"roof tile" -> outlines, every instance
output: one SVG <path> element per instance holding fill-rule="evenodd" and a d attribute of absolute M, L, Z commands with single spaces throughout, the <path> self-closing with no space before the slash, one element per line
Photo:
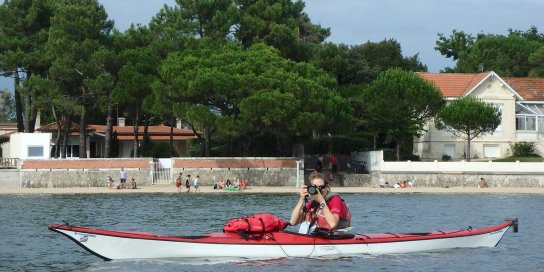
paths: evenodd
<path fill-rule="evenodd" d="M 474 73 L 470 74 L 456 73 L 418 73 L 419 76 L 433 83 L 442 93 L 444 97 L 461 97 L 471 90 L 480 83 L 483 79 L 487 77 L 491 72 L 486 72 L 484 73 Z"/>
<path fill-rule="evenodd" d="M 519 95 L 523 97 L 524 100 L 531 101 L 544 101 L 544 78 L 528 78 L 506 77 L 508 78 L 503 78 L 505 82 L 513 88 Z"/>

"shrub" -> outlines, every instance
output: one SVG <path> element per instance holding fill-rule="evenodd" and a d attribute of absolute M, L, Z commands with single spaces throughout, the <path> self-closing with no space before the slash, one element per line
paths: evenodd
<path fill-rule="evenodd" d="M 530 142 L 520 141 L 522 142 L 511 143 L 510 146 L 512 152 L 512 156 L 515 157 L 525 157 L 533 155 L 535 147 L 535 143 L 531 142 Z"/>
<path fill-rule="evenodd" d="M 452 156 L 445 154 L 443 155 L 442 156 L 442 161 L 448 161 L 452 158 L 450 157 Z"/>

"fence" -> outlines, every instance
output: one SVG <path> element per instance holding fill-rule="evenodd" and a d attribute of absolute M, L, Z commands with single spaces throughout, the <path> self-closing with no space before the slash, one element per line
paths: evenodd
<path fill-rule="evenodd" d="M 172 159 L 154 159 L 153 162 L 153 184 L 168 184 L 172 182 L 173 176 L 172 169 L 173 171 L 172 164 Z"/>
<path fill-rule="evenodd" d="M 17 167 L 17 165 L 18 159 L 14 158 L 0 158 L 0 169 L 16 169 Z"/>

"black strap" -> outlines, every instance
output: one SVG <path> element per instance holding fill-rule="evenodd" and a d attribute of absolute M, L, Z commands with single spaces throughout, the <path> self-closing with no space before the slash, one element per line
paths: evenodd
<path fill-rule="evenodd" d="M 251 230 L 251 225 L 247 217 L 244 217 L 243 220 L 245 220 L 248 226 L 248 228 L 247 232 L 246 232 L 242 230 L 238 230 L 237 232 L 240 236 L 242 238 L 247 241 L 250 239 L 254 239 L 257 240 L 262 238 L 265 234 L 265 225 L 264 220 L 260 217 L 258 218 L 261 223 L 262 227 L 261 232 L 257 235 L 252 235 Z"/>

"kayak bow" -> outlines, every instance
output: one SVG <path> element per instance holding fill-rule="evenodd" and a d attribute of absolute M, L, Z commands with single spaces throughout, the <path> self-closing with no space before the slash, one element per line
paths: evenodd
<path fill-rule="evenodd" d="M 105 260 L 144 258 L 185 258 L 222 257 L 268 259 L 287 257 L 306 257 L 347 256 L 361 254 L 391 254 L 443 250 L 457 248 L 496 247 L 510 226 L 517 232 L 518 219 L 511 219 L 499 225 L 476 229 L 471 228 L 452 231 L 442 231 L 438 230 L 424 233 L 403 233 L 359 234 L 321 237 L 301 234 L 285 231 L 265 233 L 257 238 L 246 240 L 236 233 L 212 233 L 201 236 L 186 236 L 182 237 L 158 235 L 150 233 L 113 231 L 71 226 L 67 224 L 62 225 L 52 224 L 47 227 L 51 230 L 63 234 L 91 253 Z"/>

